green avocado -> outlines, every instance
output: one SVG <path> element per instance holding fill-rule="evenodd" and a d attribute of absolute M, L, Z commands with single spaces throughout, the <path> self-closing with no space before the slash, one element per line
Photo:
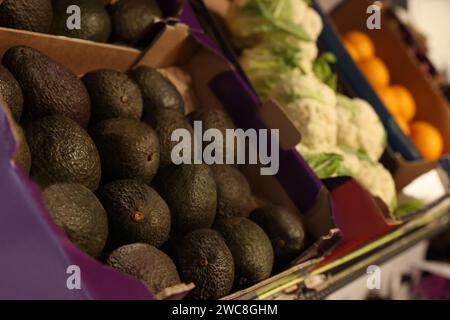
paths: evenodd
<path fill-rule="evenodd" d="M 157 70 L 147 66 L 141 66 L 137 68 L 129 71 L 129 75 L 133 78 L 140 87 L 143 95 L 144 103 L 144 117 L 150 117 L 155 109 L 170 108 L 184 115 L 185 111 L 184 100 L 180 93 L 172 82 L 161 74 Z"/>
<path fill-rule="evenodd" d="M 305 231 L 301 219 L 297 216 L 285 209 L 281 207 L 270 204 L 254 210 L 250 215 L 250 219 L 261 227 L 269 237 L 271 241 L 275 256 L 275 264 L 277 265 L 277 269 L 286 267 L 290 262 L 300 255 L 304 245 L 305 235 Z"/>
<path fill-rule="evenodd" d="M 248 217 L 254 206 L 253 203 L 253 198 L 250 186 L 245 176 L 236 168 L 230 165 L 213 165 L 211 167 L 217 187 L 217 194 L 218 202 L 216 219 L 219 219 L 233 217 Z"/>
<path fill-rule="evenodd" d="M 107 216 L 105 210 L 99 201 L 91 191 L 82 185 L 71 183 L 60 183 L 47 187 L 43 192 L 44 201 L 55 223 L 61 227 L 72 242 L 89 255 L 98 258 L 101 254 L 106 242 L 108 234 L 108 225 Z"/>
<path fill-rule="evenodd" d="M 158 247 L 168 240 L 169 236 L 171 221 L 170 212 L 168 206 L 155 190 L 143 183 L 133 180 L 117 180 L 99 188 L 97 194 L 99 199 L 107 211 L 110 231 L 107 248 L 114 249 L 123 245 L 138 242 L 145 243 Z"/>
<path fill-rule="evenodd" d="M 59 182 L 69 182 L 82 184 L 91 190 L 97 190 L 101 176 L 101 167 L 99 154 L 92 140 L 84 129 L 80 127 L 77 123 L 64 116 L 57 115 L 45 117 L 30 123 L 25 129 L 26 138 L 29 145 L 33 161 L 31 172 L 32 177 L 43 187 Z"/>
<path fill-rule="evenodd" d="M 23 100 L 23 96 L 22 91 L 19 84 L 10 72 L 4 67 L 0 64 L 0 96 L 2 100 L 7 107 L 9 107 L 16 122 L 20 122 L 21 114 L 22 116 Z"/>
<path fill-rule="evenodd" d="M 143 282 L 152 293 L 157 294 L 165 289 L 180 283 L 180 279 L 174 263 L 165 253 L 150 245 L 141 243 L 136 243 L 123 246 L 117 249 L 110 254 L 107 260 L 108 265 L 132 276 Z"/>
<path fill-rule="evenodd" d="M 140 120 L 143 110 L 143 102 L 141 92 L 138 86 L 130 77 L 123 73 L 115 70 L 104 69 L 90 72 L 85 75 L 82 79 L 89 93 L 92 107 L 91 123 L 95 123 L 106 119 L 119 117 L 130 118 Z"/>
<path fill-rule="evenodd" d="M 224 238 L 226 243 L 232 254 L 235 265 L 235 274 L 234 289 L 238 290 L 243 289 L 264 280 L 270 276 L 273 265 L 274 255 L 271 243 L 268 237 L 262 229 L 256 224 L 248 219 L 240 217 L 232 217 L 234 218 L 223 219 L 216 222 L 214 228 L 219 231 Z"/>
<path fill-rule="evenodd" d="M 154 128 L 157 133 L 160 142 L 161 158 L 161 167 L 165 167 L 172 164 L 172 152 L 175 146 L 179 144 L 179 141 L 173 141 L 172 136 L 173 132 L 178 129 L 186 129 L 190 134 L 191 141 L 190 141 L 192 150 L 191 159 L 193 154 L 194 136 L 192 128 L 183 115 L 176 111 L 168 108 L 153 109 L 152 116 L 144 115 L 143 121 L 147 123 Z"/>
<path fill-rule="evenodd" d="M 4 27 L 31 31 L 44 33 L 48 33 L 50 29 L 53 17 L 51 0 L 4 0 L 0 2 L 0 27 Z"/>
<path fill-rule="evenodd" d="M 160 17 L 162 14 L 156 1 L 154 0 L 120 0 L 111 6 L 111 14 L 114 34 L 119 41 L 122 41 L 132 45 L 140 41 L 145 35 L 155 20 Z"/>
<path fill-rule="evenodd" d="M 106 42 L 109 38 L 111 31 L 111 20 L 107 11 L 103 5 L 96 0 L 55 0 L 53 7 L 53 14 L 54 18 L 51 30 L 53 34 L 99 42 Z M 66 26 L 68 21 L 73 12 L 67 13 L 68 8 L 73 5 L 79 6 L 81 14 L 80 18 L 81 22 L 80 28 L 70 29 Z"/>
<path fill-rule="evenodd" d="M 209 229 L 200 229 L 192 232 L 183 237 L 177 248 L 177 253 L 176 264 L 182 281 L 186 283 L 194 283 L 196 288 L 186 297 L 198 300 L 217 300 L 230 293 L 233 285 L 234 277 L 234 264 L 232 255 L 220 234 L 216 231 Z"/>
<path fill-rule="evenodd" d="M 160 161 L 160 150 L 158 138 L 155 132 L 151 127 L 144 123 L 134 119 L 122 118 L 112 118 L 101 122 L 91 128 L 90 133 L 98 149 L 102 162 L 103 181 L 110 181 L 120 179 L 136 179 L 146 183 L 150 183 L 155 175 L 158 169 Z"/>
<path fill-rule="evenodd" d="M 217 198 L 216 186 L 214 180 L 211 169 L 206 165 L 190 165 L 185 164 L 177 166 L 170 166 L 162 170 L 158 175 L 156 181 L 157 189 L 170 208 L 172 219 L 172 234 L 185 233 L 198 229 L 211 227 L 216 214 Z"/>
<path fill-rule="evenodd" d="M 25 120 L 33 120 L 44 117 L 48 115 L 64 115 L 78 123 L 81 127 L 86 127 L 89 121 L 91 105 L 88 93 L 82 82 L 78 79 L 76 75 L 66 68 L 37 50 L 26 46 L 16 46 L 7 50 L 3 57 L 3 64 L 14 76 L 20 85 L 24 96 L 25 107 L 24 112 Z"/>

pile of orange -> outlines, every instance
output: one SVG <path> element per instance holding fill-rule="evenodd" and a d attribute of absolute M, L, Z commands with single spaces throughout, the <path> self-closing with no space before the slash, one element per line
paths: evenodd
<path fill-rule="evenodd" d="M 384 104 L 396 121 L 398 125 L 406 135 L 410 137 L 419 151 L 425 159 L 434 160 L 439 158 L 443 152 L 444 145 L 442 136 L 438 130 L 430 124 L 423 121 L 414 121 L 416 113 L 416 103 L 412 94 L 407 88 L 401 85 L 390 85 L 391 79 L 389 69 L 381 59 L 376 56 L 376 48 L 369 36 L 362 32 L 358 31 L 349 31 L 343 38 L 344 45 L 353 59 L 359 66 L 362 72 L 373 87 Z"/>

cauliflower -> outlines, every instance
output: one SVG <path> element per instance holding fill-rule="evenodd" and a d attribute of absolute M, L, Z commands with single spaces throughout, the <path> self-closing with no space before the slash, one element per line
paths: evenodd
<path fill-rule="evenodd" d="M 350 149 L 356 151 L 364 152 L 373 161 L 378 161 L 383 153 L 386 146 L 386 132 L 380 120 L 372 107 L 366 101 L 359 99 L 350 99 L 341 95 L 338 95 L 337 103 L 338 129 L 337 143 L 342 146 Z"/>
<path fill-rule="evenodd" d="M 311 167 L 321 179 L 343 176 L 349 176 L 355 179 L 373 195 L 378 197 L 384 202 L 392 212 L 396 206 L 396 191 L 394 179 L 388 170 L 384 168 L 382 164 L 360 156 L 358 153 L 349 152 L 337 146 L 322 147 L 317 149 L 312 149 L 300 143 L 296 148 L 305 159 Z"/>
<path fill-rule="evenodd" d="M 278 39 L 284 39 L 286 43 L 294 43 L 300 41 L 315 42 L 323 28 L 321 18 L 305 1 L 297 0 L 237 0 L 232 3 L 227 15 L 226 20 L 230 31 L 233 36 L 234 45 L 240 48 L 251 47 L 261 42 L 270 42 L 265 38 Z"/>
<path fill-rule="evenodd" d="M 291 74 L 280 82 L 275 88 L 271 97 L 276 101 L 280 103 L 302 136 L 302 143 L 310 148 L 319 148 L 331 145 L 336 145 L 337 141 L 337 126 L 336 95 L 332 90 L 312 76 L 300 75 L 295 75 Z"/>

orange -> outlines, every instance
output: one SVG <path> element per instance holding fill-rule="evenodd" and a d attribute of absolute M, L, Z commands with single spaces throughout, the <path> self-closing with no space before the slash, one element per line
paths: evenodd
<path fill-rule="evenodd" d="M 416 104 L 414 99 L 411 93 L 408 89 L 403 86 L 399 85 L 393 85 L 392 88 L 396 94 L 399 105 L 400 111 L 399 115 L 400 114 L 404 119 L 408 121 L 412 121 L 416 114 Z"/>
<path fill-rule="evenodd" d="M 409 126 L 409 123 L 403 118 L 397 115 L 395 115 L 394 118 L 396 122 L 405 135 L 410 136 L 411 134 L 411 130 Z"/>
<path fill-rule="evenodd" d="M 361 70 L 371 84 L 373 86 L 377 87 L 377 86 L 381 87 L 389 85 L 390 79 L 390 74 L 384 62 L 380 58 L 375 57 L 365 61 L 361 61 L 359 65 Z"/>
<path fill-rule="evenodd" d="M 347 40 L 344 39 L 343 42 L 343 44 L 349 54 L 355 62 L 357 62 L 361 60 L 361 59 L 357 50 L 353 44 Z"/>
<path fill-rule="evenodd" d="M 444 143 L 443 138 L 441 134 L 435 127 L 428 123 L 423 121 L 416 121 L 411 124 L 411 137 L 415 145 L 424 158 L 428 160 L 436 160 L 442 155 L 443 151 Z"/>
<path fill-rule="evenodd" d="M 399 106 L 395 92 L 393 91 L 391 87 L 387 86 L 383 87 L 376 87 L 375 89 L 379 97 L 385 106 L 388 110 L 393 116 L 398 115 L 400 111 Z"/>
<path fill-rule="evenodd" d="M 372 41 L 369 36 L 362 32 L 356 31 L 350 31 L 344 36 L 345 40 L 352 44 L 358 53 L 361 60 L 367 60 L 375 57 L 375 47 Z"/>

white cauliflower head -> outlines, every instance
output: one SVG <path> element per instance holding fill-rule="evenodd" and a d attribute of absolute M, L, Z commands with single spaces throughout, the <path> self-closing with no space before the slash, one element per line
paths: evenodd
<path fill-rule="evenodd" d="M 386 132 L 378 116 L 370 104 L 363 100 L 359 99 L 350 99 L 341 95 L 338 95 L 337 103 L 338 129 L 337 144 L 352 150 L 366 153 L 372 161 L 378 161 L 383 153 L 386 146 Z"/>
<path fill-rule="evenodd" d="M 228 27 L 233 37 L 234 45 L 241 48 L 250 47 L 264 41 L 266 37 L 274 39 L 285 39 L 289 42 L 298 41 L 304 41 L 315 42 L 322 30 L 323 26 L 320 16 L 304 1 L 300 0 L 240 0 L 233 1 L 226 17 Z"/>
<path fill-rule="evenodd" d="M 337 144 L 337 123 L 336 96 L 333 90 L 328 87 L 312 76 L 300 75 L 289 75 L 275 87 L 272 96 L 274 100 L 280 103 L 302 136 L 302 143 L 310 148 L 319 148 Z"/>

